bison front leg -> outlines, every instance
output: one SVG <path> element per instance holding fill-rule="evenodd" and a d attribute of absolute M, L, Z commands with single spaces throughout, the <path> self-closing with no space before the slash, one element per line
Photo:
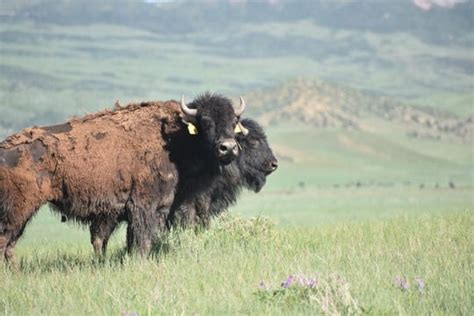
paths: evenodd
<path fill-rule="evenodd" d="M 136 252 L 143 256 L 149 255 L 152 246 L 166 229 L 166 225 L 165 220 L 168 214 L 169 208 L 152 208 L 148 210 L 138 209 L 136 208 L 132 210 L 131 215 L 128 221 L 127 234 L 127 248 L 129 253 Z"/>
<path fill-rule="evenodd" d="M 172 226 L 176 227 L 178 226 L 184 228 L 195 227 L 197 220 L 197 215 L 195 206 L 193 201 L 184 201 L 178 205 L 174 205 L 173 210 Z"/>
<path fill-rule="evenodd" d="M 143 256 L 145 256 L 150 252 L 152 244 L 158 231 L 158 221 L 156 216 L 153 211 L 135 210 L 133 215 L 129 222 L 127 229 L 127 249 L 130 254 L 136 252 Z"/>
<path fill-rule="evenodd" d="M 149 183 L 134 184 L 134 188 L 126 205 L 126 214 L 125 218 L 128 223 L 127 232 L 127 248 L 129 253 L 133 252 L 137 252 L 143 256 L 149 254 L 152 246 L 166 229 L 166 220 L 168 217 L 170 208 L 173 202 L 175 194 L 175 189 L 177 182 L 177 177 L 173 176 L 172 172 L 166 174 L 166 168 L 159 171 L 160 177 Z"/>
<path fill-rule="evenodd" d="M 90 226 L 91 242 L 93 246 L 94 250 L 96 256 L 106 256 L 107 245 L 110 237 L 117 227 L 120 221 L 116 218 L 112 218 L 102 217 L 94 220 Z"/>

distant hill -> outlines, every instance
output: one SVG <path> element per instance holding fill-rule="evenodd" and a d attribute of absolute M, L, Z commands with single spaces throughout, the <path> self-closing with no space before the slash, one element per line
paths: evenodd
<path fill-rule="evenodd" d="M 264 119 L 277 121 L 289 117 L 318 126 L 341 126 L 349 130 L 371 128 L 374 124 L 391 122 L 390 128 L 409 129 L 412 135 L 442 138 L 451 135 L 458 138 L 468 136 L 473 113 L 474 43 L 473 0 L 449 6 L 448 0 L 432 2 L 430 10 L 418 7 L 411 1 L 346 0 L 342 1 L 287 1 L 279 0 L 257 1 L 158 1 L 106 0 L 102 1 L 36 0 L 5 0 L 0 3 L 0 123 L 5 134 L 32 125 L 56 124 L 69 117 L 95 111 L 111 105 L 118 99 L 124 102 L 176 98 L 183 94 L 190 98 L 207 90 L 234 95 L 274 86 L 296 77 L 312 78 L 316 76 L 325 81 L 292 83 L 266 89 L 272 101 L 264 104 L 278 104 L 287 98 L 288 107 L 270 112 Z M 416 104 L 451 112 L 465 118 L 407 105 Z"/>
<path fill-rule="evenodd" d="M 290 23 L 303 20 L 313 21 L 322 26 L 336 30 L 350 30 L 386 33 L 407 32 L 424 41 L 442 44 L 464 41 L 465 33 L 471 33 L 474 27 L 474 0 L 454 1 L 442 0 L 436 1 L 427 8 L 420 7 L 415 1 L 371 0 L 367 1 L 353 0 L 335 1 L 321 0 L 301 1 L 265 0 L 259 1 L 237 0 L 206 1 L 182 0 L 155 1 L 113 0 L 94 1 L 90 0 L 77 1 L 61 0 L 4 0 L 0 5 L 0 17 L 6 21 L 31 20 L 41 23 L 51 23 L 65 25 L 87 25 L 97 23 L 124 25 L 155 32 L 178 33 L 191 33 L 197 30 L 228 30 L 241 23 L 270 23 L 281 22 Z"/>
<path fill-rule="evenodd" d="M 473 140 L 474 130 L 473 116 L 465 117 L 460 117 L 448 112 L 440 111 L 432 108 L 405 104 L 389 97 L 372 96 L 353 89 L 319 80 L 310 80 L 301 78 L 270 88 L 264 89 L 251 93 L 247 97 L 252 103 L 251 108 L 264 125 L 288 123 L 302 123 L 321 128 L 342 128 L 352 130 L 370 131 L 376 127 L 383 130 L 398 128 L 413 137 L 425 137 L 435 139 L 455 139 L 465 141 Z"/>

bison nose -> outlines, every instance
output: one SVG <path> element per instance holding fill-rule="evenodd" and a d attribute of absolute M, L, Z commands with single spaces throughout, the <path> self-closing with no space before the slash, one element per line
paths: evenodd
<path fill-rule="evenodd" d="M 278 168 L 278 162 L 275 160 L 276 161 L 272 161 L 270 165 L 271 166 L 271 170 L 274 171 Z"/>
<path fill-rule="evenodd" d="M 238 150 L 236 141 L 232 139 L 228 139 L 230 140 L 225 140 L 221 142 L 218 148 L 219 154 L 225 156 L 223 155 L 227 155 L 231 154 L 236 155 Z"/>

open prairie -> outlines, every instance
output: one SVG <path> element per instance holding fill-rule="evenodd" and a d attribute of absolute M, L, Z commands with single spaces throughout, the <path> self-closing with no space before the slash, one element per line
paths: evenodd
<path fill-rule="evenodd" d="M 7 315 L 41 314 L 144 315 L 169 314 L 426 314 L 473 315 L 474 278 L 474 150 L 473 37 L 472 18 L 465 15 L 474 5 L 470 0 L 450 8 L 438 7 L 423 12 L 412 4 L 372 4 L 382 19 L 366 21 L 367 9 L 354 0 L 331 6 L 328 1 L 300 2 L 300 10 L 283 1 L 224 1 L 199 5 L 184 1 L 104 1 L 99 4 L 45 1 L 7 1 L 0 5 L 0 139 L 31 125 L 49 125 L 112 106 L 117 99 L 123 104 L 136 101 L 178 99 L 184 93 L 189 100 L 206 90 L 221 93 L 236 100 L 242 94 L 249 105 L 245 115 L 261 122 L 280 165 L 260 193 L 244 192 L 234 207 L 213 222 L 209 230 L 173 230 L 161 244 L 155 246 L 149 259 L 125 254 L 125 227 L 113 235 L 106 258 L 94 258 L 87 227 L 63 222 L 44 205 L 33 219 L 16 248 L 16 266 L 0 265 L 0 313 Z M 343 19 L 350 10 L 351 23 Z M 393 22 L 398 17 L 408 21 Z"/>

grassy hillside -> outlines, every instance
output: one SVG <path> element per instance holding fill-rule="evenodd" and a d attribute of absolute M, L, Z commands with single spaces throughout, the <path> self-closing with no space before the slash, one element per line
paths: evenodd
<path fill-rule="evenodd" d="M 125 103 L 134 100 L 178 98 L 183 93 L 190 97 L 207 90 L 236 95 L 281 83 L 296 76 L 317 77 L 379 95 L 386 95 L 461 114 L 472 114 L 472 52 L 472 48 L 463 42 L 456 42 L 446 45 L 424 42 L 409 34 L 381 34 L 376 32 L 327 28 L 309 20 L 288 22 L 246 23 L 226 27 L 224 33 L 212 28 L 188 33 L 155 32 L 114 24 L 58 25 L 26 20 L 10 21 L 0 19 L 0 98 L 0 125 L 9 131 L 30 125 L 56 122 L 70 116 L 110 106 L 118 99 Z"/>
<path fill-rule="evenodd" d="M 93 261 L 89 247 L 64 241 L 56 247 L 33 244 L 21 249 L 18 271 L 0 268 L 0 290 L 3 294 L 0 300 L 0 310 L 5 314 L 134 314 L 253 314 L 307 314 L 334 313 L 355 314 L 364 312 L 370 314 L 473 314 L 474 308 L 470 294 L 473 290 L 472 247 L 473 239 L 470 230 L 474 222 L 472 212 L 441 216 L 426 216 L 385 221 L 374 220 L 356 224 L 340 224 L 308 228 L 277 228 L 265 219 L 246 220 L 226 217 L 215 223 L 211 230 L 196 235 L 190 231 L 172 236 L 163 246 L 158 258 L 146 260 L 126 257 L 112 244 L 112 253 L 106 262 Z M 294 283 L 290 283 L 289 276 L 294 276 Z"/>
<path fill-rule="evenodd" d="M 469 143 L 474 139 L 474 116 L 457 115 L 445 110 L 441 110 L 431 107 L 408 104 L 393 98 L 384 96 L 375 96 L 341 85 L 319 80 L 299 78 L 270 88 L 261 89 L 248 95 L 249 100 L 253 100 L 251 111 L 257 115 L 262 123 L 268 125 L 277 125 L 282 122 L 308 125 L 319 128 L 341 128 L 346 130 L 367 132 L 380 135 L 398 135 L 403 134 L 415 137 L 428 138 L 438 140 L 459 141 Z"/>

